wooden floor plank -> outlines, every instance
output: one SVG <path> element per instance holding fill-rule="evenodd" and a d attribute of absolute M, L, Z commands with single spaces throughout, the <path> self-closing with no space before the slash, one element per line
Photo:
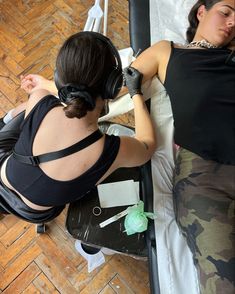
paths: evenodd
<path fill-rule="evenodd" d="M 41 273 L 33 282 L 34 287 L 41 293 L 52 293 L 54 294 L 59 293 L 58 291 L 48 278 L 46 277 L 44 273 Z"/>
<path fill-rule="evenodd" d="M 45 40 L 45 42 L 43 42 L 36 44 L 34 48 L 20 63 L 20 64 L 23 68 L 27 68 L 30 65 L 36 63 L 34 62 L 44 58 L 48 55 L 48 51 L 49 52 L 51 47 L 53 47 L 53 44 L 50 39 L 49 40 Z"/>
<path fill-rule="evenodd" d="M 52 0 L 49 0 L 45 1 L 35 1 L 33 6 L 31 6 L 31 9 L 27 12 L 25 16 L 26 16 L 28 20 L 33 20 L 33 21 L 37 20 L 38 23 L 43 23 L 43 17 L 44 17 L 51 14 L 54 10 L 55 8 L 53 4 L 54 1 Z M 26 24 L 29 25 L 29 22 Z"/>
<path fill-rule="evenodd" d="M 0 283 L 0 289 L 3 290 L 10 285 L 13 281 L 21 272 L 25 270 L 25 269 L 30 263 L 34 261 L 41 252 L 41 251 L 40 247 L 36 244 L 31 245 L 27 250 L 23 251 L 21 255 L 2 272 Z"/>
<path fill-rule="evenodd" d="M 19 218 L 18 218 L 13 215 L 4 215 L 2 219 L 1 220 L 2 223 L 6 226 L 8 230 L 13 227 L 16 223 L 20 221 Z M 2 236 L 3 235 L 0 235 L 0 239 Z M 23 225 L 25 223 L 22 223 L 22 227 Z"/>
<path fill-rule="evenodd" d="M 53 226 L 50 226 L 50 231 L 47 233 L 57 246 L 63 253 L 73 264 L 76 267 L 81 266 L 79 267 L 84 267 L 85 263 L 84 258 L 80 255 L 78 253 L 75 249 L 75 240 L 71 238 L 69 238 L 68 234 L 55 223 Z"/>
<path fill-rule="evenodd" d="M 16 38 L 16 32 L 9 29 L 9 25 L 6 23 L 0 23 L 0 29 L 2 36 L 3 34 L 5 39 L 6 39 L 13 44 L 19 49 L 20 49 L 25 46 L 24 40 L 23 42 L 21 38 Z"/>
<path fill-rule="evenodd" d="M 147 284 L 149 280 L 148 273 L 148 265 L 147 261 L 144 261 L 140 259 L 131 257 L 130 256 L 122 255 L 120 258 L 127 264 L 131 271 L 135 273 L 135 275 L 141 279 L 143 283 L 145 283 Z"/>
<path fill-rule="evenodd" d="M 21 220 L 20 220 L 16 222 L 6 233 L 1 236 L 0 235 L 0 240 L 5 247 L 9 247 L 12 243 L 22 235 L 24 234 L 27 229 L 31 226 L 33 225 Z"/>
<path fill-rule="evenodd" d="M 3 222 L 0 222 L 0 236 L 2 236 L 7 230 L 7 228 Z M 3 246 L 1 242 L 0 243 L 0 250 L 1 250 L 1 246 Z M 1 251 L 0 252 L 1 254 Z"/>
<path fill-rule="evenodd" d="M 0 57 L 2 62 L 6 67 L 12 74 L 19 75 L 23 70 L 23 69 L 18 63 L 18 62 L 9 55 L 0 47 Z M 2 74 L 3 74 L 2 70 L 1 73 Z"/>
<path fill-rule="evenodd" d="M 20 293 L 26 289 L 30 284 L 41 272 L 41 271 L 38 267 L 33 261 L 7 288 L 2 292 L 5 294 L 15 294 Z"/>
<path fill-rule="evenodd" d="M 32 282 L 23 292 L 22 290 L 22 294 L 35 294 L 50 293 L 48 292 L 40 292 L 33 284 Z"/>
<path fill-rule="evenodd" d="M 99 271 L 103 271 L 102 270 L 105 265 L 101 265 L 100 267 L 94 270 L 90 273 L 88 273 L 88 267 L 86 266 L 81 269 L 80 268 L 78 269 L 79 271 L 77 275 L 77 281 L 75 285 L 75 288 L 78 289 L 79 293 L 91 283 L 93 279 Z"/>
<path fill-rule="evenodd" d="M 106 285 L 102 291 L 98 293 L 101 294 L 114 294 L 118 293 L 116 292 L 108 285 Z"/>
<path fill-rule="evenodd" d="M 6 38 L 4 35 L 0 34 L 0 39 L 1 49 L 8 55 L 12 57 L 15 61 L 19 62 L 25 57 L 16 47 L 15 48 L 13 43 L 7 39 Z"/>
<path fill-rule="evenodd" d="M 64 274 L 63 275 L 64 279 L 68 280 L 72 285 L 75 284 L 77 276 L 77 270 L 75 266 L 73 265 L 72 261 L 67 258 L 64 253 L 50 238 L 47 234 L 45 234 L 38 238 L 37 243 L 40 247 L 43 252 L 46 252 L 47 258 L 50 262 L 54 264 L 58 271 L 59 271 Z"/>
<path fill-rule="evenodd" d="M 135 275 L 135 272 L 132 272 L 129 267 L 127 267 L 125 262 L 123 261 L 122 256 L 116 255 L 109 261 L 110 265 L 114 268 L 114 270 L 118 272 L 121 278 L 125 279 L 125 280 L 129 288 L 130 287 L 135 293 L 140 294 L 148 294 L 149 292 L 148 286 L 141 280 Z"/>
<path fill-rule="evenodd" d="M 17 239 L 16 240 L 9 248 L 5 249 L 5 253 L 0 256 L 0 264 L 2 267 L 6 267 L 9 262 L 11 262 L 11 260 L 17 257 L 35 238 L 36 234 L 34 226 L 31 226 Z"/>
<path fill-rule="evenodd" d="M 1 12 L 3 11 L 6 12 L 10 16 L 13 18 L 17 19 L 18 22 L 26 28 L 25 26 L 28 21 L 28 20 L 25 16 L 25 11 L 26 13 L 28 6 L 27 8 L 27 4 L 23 7 L 26 8 L 26 10 L 22 11 L 19 10 L 17 6 L 18 2 L 22 2 L 20 1 L 8 1 L 7 4 L 3 2 L 0 4 Z M 7 23 L 8 23 L 6 18 L 5 21 Z"/>
<path fill-rule="evenodd" d="M 116 273 L 115 271 L 109 263 L 108 263 L 104 266 L 103 266 L 102 270 L 99 271 L 92 280 L 81 292 L 81 294 L 94 294 L 98 293 L 103 289 L 103 285 L 108 284 L 113 277 L 114 277 Z"/>
<path fill-rule="evenodd" d="M 114 293 L 122 294 L 126 294 L 126 293 L 130 294 L 134 294 L 134 293 L 131 289 L 126 283 L 125 280 L 124 280 L 117 274 L 109 283 L 110 287 L 116 292 Z"/>
<path fill-rule="evenodd" d="M 57 288 L 60 293 L 67 294 L 76 293 L 76 288 L 72 286 L 72 285 L 64 276 L 64 271 L 61 272 L 54 263 L 45 256 L 45 254 L 42 254 L 36 258 L 35 262 L 51 282 Z"/>

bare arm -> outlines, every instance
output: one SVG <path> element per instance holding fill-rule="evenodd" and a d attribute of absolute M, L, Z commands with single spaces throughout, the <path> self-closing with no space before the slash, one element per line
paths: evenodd
<path fill-rule="evenodd" d="M 51 94 L 50 93 L 48 90 L 42 89 L 37 89 L 35 90 L 30 94 L 29 99 L 27 103 L 26 108 L 25 117 L 27 117 L 27 116 L 34 106 L 43 98 L 47 95 Z"/>
<path fill-rule="evenodd" d="M 143 96 L 141 92 L 141 88 L 142 74 L 132 67 L 124 70 L 124 74 L 129 92 L 133 100 L 134 106 L 135 126 L 136 134 L 135 138 L 125 137 L 121 137 L 121 142 L 119 154 L 118 158 L 118 162 L 119 166 L 129 167 L 134 166 L 142 165 L 150 159 L 156 148 L 156 137 L 153 124 L 148 110 L 145 104 Z"/>
<path fill-rule="evenodd" d="M 25 90 L 25 92 L 29 95 L 29 99 L 26 103 L 25 106 L 26 110 L 25 117 L 26 117 L 34 106 L 45 96 L 50 94 L 57 95 L 58 92 L 55 85 L 53 81 L 47 79 L 39 75 L 34 74 L 30 74 L 26 76 L 21 76 L 21 88 Z"/>
<path fill-rule="evenodd" d="M 163 40 L 163 41 L 158 42 L 150 47 L 144 51 L 138 57 L 132 64 L 133 67 L 137 69 L 141 72 L 143 73 L 143 83 L 148 80 L 154 78 L 152 77 L 157 76 L 161 81 L 163 83 L 165 79 L 166 69 L 169 59 L 171 51 L 171 46 L 169 41 L 167 41 Z"/>
<path fill-rule="evenodd" d="M 141 165 L 147 162 L 152 156 L 155 150 L 157 145 L 155 132 L 151 117 L 145 103 L 143 95 L 136 94 L 133 98 L 134 105 L 135 125 L 135 129 L 136 133 L 135 138 L 125 137 L 121 137 L 121 141 L 120 152 L 122 155 L 122 166 L 128 167 Z"/>
<path fill-rule="evenodd" d="M 143 83 L 147 80 L 151 79 L 154 76 L 158 74 L 159 61 L 157 57 L 158 57 L 157 53 L 159 49 L 159 43 L 157 43 L 155 44 L 144 51 L 143 51 L 131 65 L 133 67 L 137 69 L 142 73 L 143 73 Z"/>
<path fill-rule="evenodd" d="M 58 95 L 58 91 L 53 80 L 49 80 L 39 75 L 35 74 L 28 74 L 30 75 L 22 76 L 21 77 L 21 88 L 23 88 L 26 92 L 26 93 L 30 94 L 34 91 L 39 89 L 43 89 L 46 90 L 53 95 Z"/>
<path fill-rule="evenodd" d="M 27 94 L 31 95 L 34 91 L 43 89 L 47 91 L 45 92 L 44 90 L 44 94 L 46 93 L 48 94 L 57 95 L 58 93 L 57 89 L 55 85 L 54 81 L 49 80 L 39 75 L 35 74 L 28 74 L 30 75 L 23 76 L 23 75 L 19 78 L 21 78 L 21 88 L 24 89 Z M 24 102 L 17 106 L 13 109 L 11 114 L 13 118 L 23 111 L 30 108 L 26 105 L 30 104 L 32 108 L 32 103 L 34 99 L 31 99 L 31 100 L 29 104 L 28 101 Z M 28 113 L 28 109 L 26 112 Z"/>
<path fill-rule="evenodd" d="M 143 83 L 148 80 L 153 78 L 154 76 L 158 76 L 162 82 L 164 81 L 166 68 L 169 59 L 170 51 L 170 42 L 166 41 L 161 41 L 157 43 L 148 48 L 139 55 L 136 60 L 131 63 L 131 67 L 133 67 L 140 71 L 143 75 L 143 78 L 142 83 Z M 128 88 L 123 86 L 119 94 L 119 97 L 124 95 L 128 93 Z"/>

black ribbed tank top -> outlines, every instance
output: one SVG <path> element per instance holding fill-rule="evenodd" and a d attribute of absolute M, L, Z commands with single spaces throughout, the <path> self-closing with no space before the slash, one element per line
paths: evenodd
<path fill-rule="evenodd" d="M 172 42 L 172 49 L 166 73 L 166 77 L 164 85 L 169 95 L 171 101 L 175 131 L 174 135 L 175 143 L 184 148 L 201 156 L 202 158 L 216 161 L 220 163 L 235 165 L 235 63 L 228 64 L 226 61 L 231 53 L 230 49 L 192 49 L 174 48 Z"/>

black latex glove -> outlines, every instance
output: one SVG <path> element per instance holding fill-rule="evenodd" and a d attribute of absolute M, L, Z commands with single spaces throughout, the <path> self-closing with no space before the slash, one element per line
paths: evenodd
<path fill-rule="evenodd" d="M 124 78 L 124 82 L 127 87 L 130 94 L 131 98 L 136 94 L 142 94 L 141 87 L 143 76 L 143 74 L 141 73 L 136 69 L 132 67 L 128 67 L 123 70 Z"/>

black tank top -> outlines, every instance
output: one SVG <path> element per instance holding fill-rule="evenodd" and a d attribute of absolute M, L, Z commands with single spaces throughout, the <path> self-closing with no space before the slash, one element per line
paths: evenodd
<path fill-rule="evenodd" d="M 192 49 L 174 48 L 172 42 L 172 50 L 167 68 L 166 77 L 164 85 L 169 95 L 171 101 L 175 131 L 174 135 L 175 143 L 184 148 L 201 156 L 202 158 L 216 161 L 220 163 L 235 165 L 235 64 L 227 64 L 226 60 L 231 52 L 231 50 L 225 49 Z"/>
<path fill-rule="evenodd" d="M 38 205 L 47 206 L 57 206 L 66 204 L 74 201 L 80 198 L 93 188 L 99 179 L 103 176 L 113 163 L 118 153 L 120 144 L 120 138 L 116 136 L 110 136 L 106 135 L 103 152 L 97 162 L 89 169 L 79 177 L 68 181 L 63 181 L 55 180 L 46 175 L 40 168 L 39 166 L 34 166 L 22 163 L 16 160 L 11 156 L 7 162 L 6 171 L 7 178 L 10 184 L 20 193 L 33 203 Z M 22 155 L 32 155 L 32 147 L 34 139 L 41 122 L 47 113 L 53 108 L 61 104 L 56 97 L 49 95 L 42 99 L 32 110 L 23 122 L 21 134 L 15 146 L 15 151 Z"/>

